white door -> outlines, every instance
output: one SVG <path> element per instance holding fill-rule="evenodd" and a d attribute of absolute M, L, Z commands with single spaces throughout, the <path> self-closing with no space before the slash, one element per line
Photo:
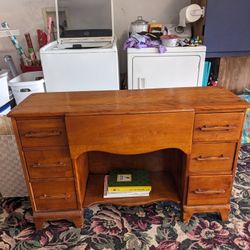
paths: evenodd
<path fill-rule="evenodd" d="M 160 88 L 183 87 L 189 87 L 201 85 L 202 76 L 199 76 L 204 69 L 200 70 L 202 65 L 201 64 L 202 61 L 200 55 L 172 55 L 162 56 L 156 55 L 158 56 L 142 56 L 133 58 L 133 89 L 154 88 Z"/>

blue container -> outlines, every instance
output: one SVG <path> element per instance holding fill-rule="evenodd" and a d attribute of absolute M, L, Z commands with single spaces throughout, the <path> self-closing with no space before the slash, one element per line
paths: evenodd
<path fill-rule="evenodd" d="M 0 115 L 7 115 L 10 110 L 11 110 L 11 106 L 10 103 L 6 103 L 6 104 L 0 107 Z"/>
<path fill-rule="evenodd" d="M 244 127 L 242 135 L 242 143 L 250 143 L 250 109 L 248 109 L 246 113 L 246 117 L 244 125 Z M 240 95 L 238 96 L 245 100 L 249 103 L 250 103 L 250 92 L 248 89 L 247 91 L 248 93 L 246 94 Z"/>

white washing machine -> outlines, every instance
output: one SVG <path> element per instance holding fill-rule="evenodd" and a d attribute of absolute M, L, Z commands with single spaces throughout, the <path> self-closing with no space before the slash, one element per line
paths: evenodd
<path fill-rule="evenodd" d="M 202 82 L 203 76 L 206 48 L 205 46 L 199 46 L 195 47 L 167 47 L 167 52 L 160 54 L 156 48 L 147 48 L 139 49 L 131 48 L 127 50 L 128 60 L 128 88 L 131 89 L 163 88 L 186 87 L 202 86 Z"/>
<path fill-rule="evenodd" d="M 40 53 L 45 81 L 46 91 L 49 92 L 72 91 L 105 90 L 119 90 L 119 72 L 118 55 L 116 43 L 113 32 L 113 0 L 73 0 L 69 1 L 63 0 L 56 0 L 57 28 L 57 41 L 51 43 L 40 49 Z"/>
<path fill-rule="evenodd" d="M 65 43 L 59 47 L 57 42 L 54 42 L 47 45 L 40 50 L 40 54 L 41 58 L 46 88 L 46 92 L 71 91 L 103 90 L 119 90 L 119 76 L 118 57 L 116 43 L 114 42 L 106 42 L 82 43 L 82 46 L 88 47 L 88 49 L 66 49 L 73 44 Z M 89 48 L 91 47 L 101 46 L 98 48 Z"/>

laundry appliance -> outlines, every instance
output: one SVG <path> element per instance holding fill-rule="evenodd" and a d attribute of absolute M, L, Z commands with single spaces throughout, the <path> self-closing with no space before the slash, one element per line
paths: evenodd
<path fill-rule="evenodd" d="M 163 88 L 190 87 L 202 86 L 203 73 L 206 53 L 206 46 L 201 46 L 193 47 L 167 47 L 167 51 L 164 53 L 159 53 L 156 48 L 143 48 L 139 50 L 134 48 L 130 48 L 127 50 L 128 60 L 128 89 L 140 89 Z"/>
<path fill-rule="evenodd" d="M 116 42 L 114 35 L 113 0 L 56 0 L 57 32 L 57 41 L 52 42 L 40 49 L 41 60 L 44 73 L 46 92 L 70 91 L 107 90 L 119 90 L 119 73 L 118 56 Z"/>

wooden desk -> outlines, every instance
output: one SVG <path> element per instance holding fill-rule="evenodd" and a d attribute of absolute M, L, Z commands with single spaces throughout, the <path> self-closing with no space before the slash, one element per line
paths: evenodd
<path fill-rule="evenodd" d="M 83 208 L 96 203 L 109 203 L 123 205 L 136 205 L 165 200 L 172 200 L 180 203 L 182 208 L 184 221 L 188 221 L 192 214 L 196 212 L 220 212 L 223 220 L 228 218 L 230 195 L 236 167 L 242 129 L 246 108 L 250 105 L 224 88 L 190 88 L 124 91 L 89 92 L 55 93 L 33 94 L 8 114 L 12 119 L 34 214 L 34 220 L 37 227 L 41 229 L 43 221 L 55 219 L 71 219 L 79 228 L 83 223 Z M 114 168 L 144 168 L 150 171 L 153 189 L 149 197 L 109 199 L 103 199 L 103 187 L 104 175 Z"/>

